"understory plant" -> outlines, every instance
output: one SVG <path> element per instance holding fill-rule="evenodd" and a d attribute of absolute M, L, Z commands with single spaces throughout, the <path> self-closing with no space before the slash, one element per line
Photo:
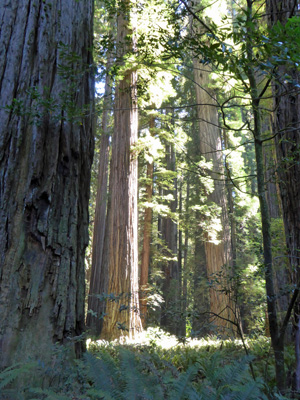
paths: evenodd
<path fill-rule="evenodd" d="M 0 400 L 6 400 L 132 400 L 275 400 L 288 398 L 277 394 L 274 385 L 274 367 L 270 353 L 270 344 L 267 338 L 247 339 L 250 357 L 245 355 L 240 341 L 224 341 L 211 337 L 179 343 L 175 338 L 157 329 L 150 331 L 146 342 L 134 343 L 110 343 L 102 341 L 89 343 L 89 349 L 81 360 L 72 361 L 64 348 L 56 348 L 53 354 L 53 364 L 47 366 L 41 361 L 19 364 L 6 369 L 0 373 Z M 250 361 L 254 365 L 255 379 L 251 375 L 249 367 Z M 293 361 L 288 359 L 288 364 Z"/>

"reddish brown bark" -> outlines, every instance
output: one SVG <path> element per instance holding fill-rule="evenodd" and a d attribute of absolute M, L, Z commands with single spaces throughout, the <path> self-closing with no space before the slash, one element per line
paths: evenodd
<path fill-rule="evenodd" d="M 88 207 L 90 174 L 93 146 L 93 81 L 91 71 L 92 21 L 93 13 L 92 0 L 51 1 L 51 6 L 42 0 L 13 0 L 0 2 L 0 53 L 0 113 L 1 119 L 0 154 L 0 368 L 16 362 L 31 359 L 50 360 L 52 344 L 70 342 L 69 338 L 79 335 L 84 331 L 84 297 L 85 292 L 84 259 L 85 248 L 88 242 Z M 81 343 L 77 345 L 78 354 L 83 349 Z"/>
<path fill-rule="evenodd" d="M 117 85 L 115 95 L 115 117 L 110 173 L 108 217 L 107 233 L 105 238 L 103 262 L 105 268 L 108 272 L 108 289 L 107 294 L 112 297 L 107 302 L 101 337 L 108 340 L 114 339 L 124 335 L 133 336 L 142 329 L 139 310 L 138 287 L 138 251 L 137 228 L 138 219 L 137 204 L 137 157 L 131 149 L 137 140 L 138 126 L 137 94 L 136 87 L 138 73 L 134 70 L 127 70 Z M 123 10 L 118 17 L 118 25 L 117 42 L 119 46 L 119 54 L 121 58 L 129 51 L 135 51 L 134 32 L 129 29 L 129 19 L 131 24 L 131 29 L 135 28 L 134 16 L 130 10 L 131 1 L 122 1 Z M 128 39 L 131 35 L 130 45 Z"/>
<path fill-rule="evenodd" d="M 226 333 L 227 329 L 231 332 L 236 330 L 230 321 L 236 322 L 236 317 L 234 314 L 234 305 L 231 298 L 231 287 L 229 282 L 231 259 L 231 245 L 228 216 L 223 163 L 221 134 L 219 126 L 218 115 L 213 93 L 208 89 L 210 80 L 210 68 L 195 60 L 194 63 L 194 74 L 196 85 L 196 95 L 198 106 L 199 132 L 200 138 L 200 153 L 206 160 L 212 162 L 212 170 L 209 174 L 214 181 L 214 190 L 207 197 L 207 203 L 211 205 L 215 204 L 220 207 L 219 217 L 222 225 L 222 229 L 217 236 L 218 242 L 214 241 L 209 230 L 214 229 L 213 222 L 207 224 L 208 229 L 204 234 L 205 239 L 204 244 L 205 250 L 207 277 L 215 282 L 210 289 L 210 311 L 214 316 L 214 324 L 222 331 Z"/>
<path fill-rule="evenodd" d="M 280 65 L 276 71 L 276 76 L 273 83 L 274 109 L 273 131 L 275 135 L 275 141 L 277 160 L 277 170 L 282 206 L 286 240 L 288 251 L 290 265 L 293 272 L 292 280 L 295 285 L 299 286 L 300 274 L 299 272 L 300 260 L 300 182 L 299 178 L 300 174 L 300 98 L 299 89 L 294 84 L 285 82 L 285 75 L 288 74 L 291 80 L 295 82 L 299 82 L 300 75 L 298 70 L 289 68 L 284 65 Z M 298 2 L 293 0 L 284 0 L 280 2 L 269 0 L 266 2 L 269 25 L 272 26 L 278 21 L 284 26 L 288 19 L 296 14 Z M 295 317 L 296 339 L 295 343 L 296 349 L 296 371 L 295 376 L 296 390 L 300 391 L 300 353 L 299 314 L 300 304 L 298 299 L 295 306 Z"/>
<path fill-rule="evenodd" d="M 107 293 L 107 278 L 108 273 L 105 269 L 102 262 L 103 258 L 104 243 L 106 223 L 106 218 L 108 190 L 108 177 L 110 140 L 110 136 L 108 131 L 109 107 L 111 104 L 111 96 L 112 92 L 111 87 L 112 82 L 109 73 L 110 63 L 107 64 L 107 73 L 105 87 L 105 96 L 103 104 L 102 127 L 100 146 L 97 192 L 94 226 L 92 254 L 92 261 L 90 285 L 88 304 L 88 311 L 86 324 L 92 334 L 96 335 L 100 335 L 103 320 L 102 320 L 104 309 L 103 304 L 97 296 Z"/>

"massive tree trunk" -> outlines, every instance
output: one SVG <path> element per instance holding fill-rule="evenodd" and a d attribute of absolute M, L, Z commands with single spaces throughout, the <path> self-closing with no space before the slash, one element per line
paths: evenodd
<path fill-rule="evenodd" d="M 290 265 L 293 272 L 292 280 L 295 285 L 299 285 L 300 275 L 299 269 L 300 263 L 300 182 L 299 178 L 300 174 L 300 98 L 299 89 L 292 84 L 284 82 L 287 73 L 294 82 L 299 82 L 300 75 L 299 71 L 290 69 L 284 65 L 280 65 L 277 70 L 277 78 L 273 86 L 274 104 L 275 108 L 273 126 L 273 130 L 276 134 L 275 139 L 277 158 L 277 169 L 282 205 L 286 239 Z M 279 20 L 284 26 L 289 17 L 294 16 L 297 10 L 297 2 L 293 0 L 284 0 L 280 2 L 272 0 L 267 0 L 267 8 L 270 27 Z M 299 299 L 295 306 L 296 348 L 296 390 L 300 391 L 300 363 L 299 314 L 300 306 Z"/>
<path fill-rule="evenodd" d="M 104 311 L 103 304 L 98 297 L 106 293 L 107 287 L 107 271 L 105 271 L 102 264 L 104 244 L 106 221 L 108 189 L 108 180 L 110 137 L 108 128 L 109 116 L 109 110 L 111 103 L 111 97 L 112 91 L 111 86 L 112 82 L 109 74 L 109 70 L 111 66 L 111 62 L 107 62 L 107 72 L 105 86 L 105 95 L 103 105 L 102 124 L 102 128 L 100 144 L 100 155 L 98 173 L 98 179 L 96 203 L 92 253 L 92 261 L 90 285 L 88 304 L 87 325 L 93 335 L 100 335 L 103 319 L 103 313 Z"/>
<path fill-rule="evenodd" d="M 194 254 L 193 277 L 193 295 L 194 299 L 193 310 L 193 318 L 192 323 L 193 335 L 200 337 L 206 336 L 208 334 L 214 332 L 209 325 L 210 317 L 209 319 L 210 303 L 210 296 L 208 288 L 208 281 L 206 260 L 205 247 L 204 243 L 201 237 L 201 233 L 197 232 L 195 235 Z M 196 214 L 200 220 L 199 212 L 197 212 Z"/>
<path fill-rule="evenodd" d="M 299 178 L 300 174 L 300 136 L 299 132 L 300 126 L 300 100 L 299 89 L 288 83 L 281 82 L 281 77 L 283 78 L 287 72 L 295 81 L 299 81 L 299 72 L 288 69 L 284 66 L 280 66 L 277 73 L 278 79 L 274 86 L 274 101 L 275 109 L 273 125 L 273 129 L 276 134 L 275 140 L 277 157 L 277 168 L 284 220 L 285 225 L 286 237 L 292 269 L 296 271 L 300 263 L 300 206 L 300 182 Z M 279 21 L 284 25 L 288 18 L 294 15 L 296 4 L 294 0 L 285 0 L 279 3 L 269 0 L 267 3 L 270 25 Z"/>
<path fill-rule="evenodd" d="M 112 149 L 109 190 L 110 200 L 108 207 L 108 222 L 104 248 L 105 253 L 103 263 L 108 272 L 108 286 L 107 293 L 110 298 L 107 302 L 101 337 L 108 340 L 118 338 L 124 334 L 132 337 L 138 331 L 142 329 L 139 311 L 138 284 L 138 251 L 137 228 L 138 219 L 137 198 L 137 176 L 138 170 L 136 154 L 132 150 L 132 146 L 137 142 L 138 127 L 137 94 L 136 90 L 137 76 L 136 70 L 127 70 L 117 84 L 115 95 L 115 114 L 114 133 L 112 141 Z M 130 51 L 135 52 L 134 33 L 129 27 L 129 19 L 133 30 L 136 25 L 132 14 L 130 1 L 124 0 L 122 4 L 122 9 L 118 16 L 117 44 L 119 44 L 119 55 L 121 59 Z"/>
<path fill-rule="evenodd" d="M 199 153 L 207 162 L 211 162 L 212 166 L 209 176 L 213 181 L 214 189 L 207 193 L 207 204 L 212 210 L 217 208 L 216 212 L 207 219 L 207 216 L 203 215 L 202 220 L 205 226 L 203 230 L 207 277 L 213 282 L 210 289 L 210 309 L 215 327 L 221 332 L 225 334 L 230 334 L 236 331 L 234 324 L 236 324 L 235 307 L 231 298 L 232 294 L 231 292 L 230 277 L 232 264 L 231 243 L 227 204 L 222 147 L 221 131 L 219 125 L 217 103 L 215 99 L 215 95 L 209 87 L 210 81 L 211 66 L 203 63 L 197 58 L 193 59 L 195 88 L 197 104 L 197 114 L 200 140 L 199 147 Z M 204 32 L 206 28 L 196 21 L 190 16 L 191 31 Z M 200 0 L 196 2 L 189 3 L 191 8 L 202 4 Z M 219 220 L 220 226 L 219 232 L 216 230 L 217 220 Z M 230 321 L 235 322 L 232 325 Z"/>
<path fill-rule="evenodd" d="M 236 322 L 233 312 L 233 304 L 230 298 L 230 287 L 228 278 L 230 273 L 231 256 L 230 253 L 230 237 L 228 219 L 226 193 L 224 179 L 221 134 L 219 126 L 216 104 L 213 95 L 209 92 L 210 72 L 210 68 L 194 59 L 194 77 L 196 84 L 196 95 L 198 107 L 198 112 L 200 143 L 200 154 L 208 161 L 212 162 L 212 170 L 209 175 L 214 181 L 214 189 L 207 197 L 207 202 L 209 206 L 217 205 L 219 208 L 219 218 L 222 226 L 221 231 L 217 233 L 217 242 L 213 237 L 216 233 L 214 230 L 215 220 L 213 219 L 205 225 L 209 228 L 204 232 L 205 238 L 205 249 L 207 276 L 215 282 L 210 291 L 210 310 L 215 316 L 219 315 L 220 318 L 214 318 L 214 324 L 223 331 L 227 329 L 231 331 L 235 327 L 227 320 Z"/>
<path fill-rule="evenodd" d="M 0 117 L 1 121 L 0 152 L 0 368 L 21 360 L 38 358 L 50 360 L 51 345 L 57 342 L 64 343 L 70 338 L 81 334 L 84 328 L 84 254 L 88 239 L 88 208 L 90 173 L 93 145 L 92 125 L 93 101 L 93 81 L 91 73 L 92 20 L 93 9 L 91 0 L 69 0 L 48 2 L 40 0 L 5 0 L 0 2 Z M 76 350 L 81 353 L 82 344 L 78 344 Z"/>
<path fill-rule="evenodd" d="M 299 79 L 299 72 L 287 69 L 284 65 L 278 68 L 278 80 L 274 86 L 274 101 L 276 109 L 274 114 L 273 129 L 276 134 L 275 140 L 277 157 L 277 168 L 286 235 L 286 239 L 289 252 L 290 263 L 293 271 L 297 271 L 300 261 L 300 199 L 300 136 L 299 132 L 300 128 L 300 100 L 299 89 L 290 84 L 279 81 L 287 73 L 293 78 L 296 83 Z M 283 25 L 287 21 L 288 17 L 293 16 L 296 10 L 295 7 L 296 3 L 291 0 L 285 0 L 279 3 L 270 0 L 267 2 L 270 21 L 272 24 L 280 21 Z M 299 274 L 295 279 L 295 283 L 299 278 Z"/>

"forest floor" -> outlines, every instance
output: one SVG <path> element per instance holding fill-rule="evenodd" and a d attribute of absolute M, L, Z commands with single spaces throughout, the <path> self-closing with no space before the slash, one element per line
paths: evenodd
<path fill-rule="evenodd" d="M 87 340 L 88 350 L 82 360 L 70 362 L 68 350 L 59 346 L 54 350 L 52 366 L 46 366 L 41 362 L 18 365 L 0 373 L 0 400 L 7 400 L 165 400 L 280 400 L 293 398 L 276 393 L 274 365 L 269 337 L 245 338 L 248 355 L 246 354 L 244 345 L 241 340 L 224 340 L 213 336 L 201 339 L 187 339 L 183 342 L 157 328 L 150 328 L 133 341 L 125 340 L 111 342 Z M 286 356 L 286 370 L 292 371 L 294 360 L 293 348 L 287 347 Z M 14 382 L 18 382 L 18 389 L 9 386 Z"/>

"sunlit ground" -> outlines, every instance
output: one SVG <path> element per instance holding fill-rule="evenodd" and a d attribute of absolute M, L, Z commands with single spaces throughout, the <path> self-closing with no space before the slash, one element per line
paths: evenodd
<path fill-rule="evenodd" d="M 214 336 L 209 336 L 201 339 L 191 338 L 187 338 L 184 342 L 176 337 L 158 328 L 154 328 L 150 327 L 142 332 L 133 339 L 131 339 L 125 336 L 112 342 L 108 342 L 104 340 L 93 341 L 90 339 L 87 340 L 87 347 L 96 346 L 105 346 L 110 344 L 121 345 L 142 345 L 149 346 L 155 344 L 155 345 L 164 349 L 173 349 L 177 347 L 206 348 L 211 347 L 215 348 L 228 345 L 237 348 L 242 348 L 243 344 L 242 339 L 230 339 L 224 340 Z M 251 347 L 255 339 L 244 338 L 244 344 Z M 260 337 L 258 341 L 262 341 L 266 344 L 270 343 L 270 339 L 265 337 Z"/>

